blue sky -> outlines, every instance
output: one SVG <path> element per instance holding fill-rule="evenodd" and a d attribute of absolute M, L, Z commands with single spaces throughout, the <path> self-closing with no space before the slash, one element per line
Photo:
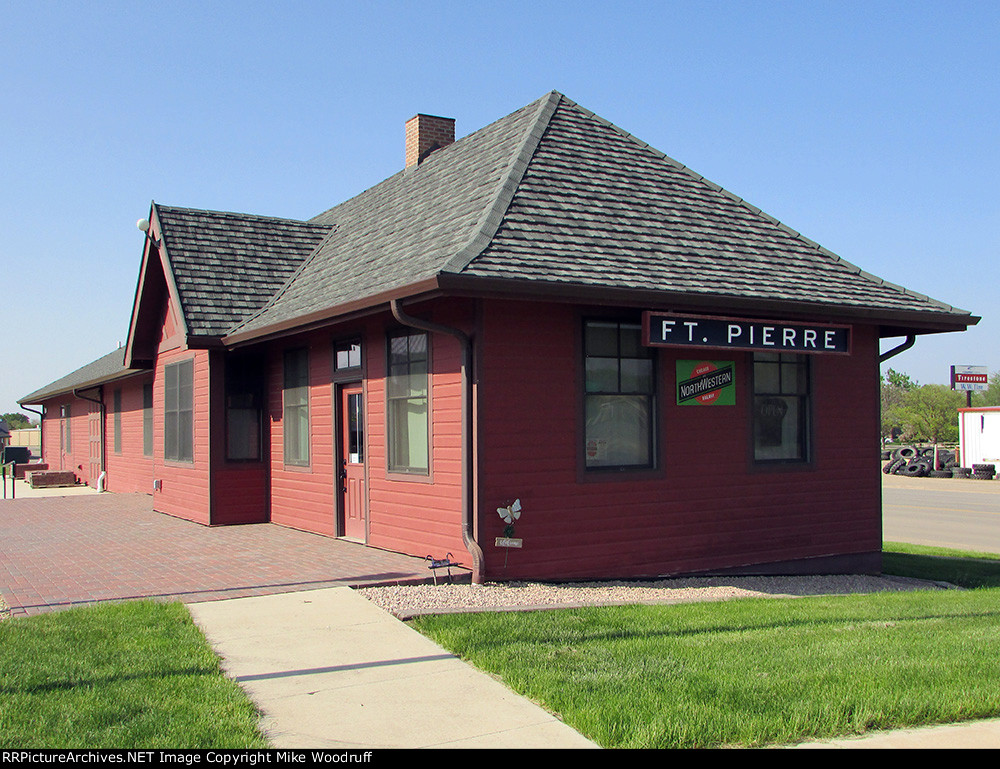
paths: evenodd
<path fill-rule="evenodd" d="M 1000 2 L 833 2 L 473 2 L 27 2 L 0 0 L 0 260 L 4 335 L 0 336 L 0 412 L 17 409 L 15 399 L 108 352 L 126 337 L 143 241 L 133 222 L 147 215 L 150 202 L 306 219 L 394 174 L 403 164 L 403 123 L 417 111 L 454 117 L 461 137 L 556 89 L 868 271 L 984 317 L 969 333 L 924 337 L 890 364 L 922 382 L 946 382 L 950 364 L 977 364 L 1000 370 L 996 289 L 1000 286 Z"/>

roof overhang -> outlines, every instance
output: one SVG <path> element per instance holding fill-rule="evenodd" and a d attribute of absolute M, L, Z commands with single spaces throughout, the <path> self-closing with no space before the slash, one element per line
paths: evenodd
<path fill-rule="evenodd" d="M 128 369 L 113 375 L 89 380 L 64 386 L 50 391 L 42 390 L 32 393 L 17 401 L 19 406 L 34 405 L 39 405 L 49 400 L 67 395 L 71 395 L 79 391 L 91 390 L 105 385 L 151 373 L 146 369 Z"/>
<path fill-rule="evenodd" d="M 440 289 L 438 278 L 431 278 L 390 290 L 262 327 L 233 333 L 221 338 L 225 347 L 236 347 L 305 332 L 385 309 L 391 300 L 417 297 L 426 298 L 443 295 Z"/>
<path fill-rule="evenodd" d="M 654 291 L 549 281 L 486 278 L 445 273 L 432 278 L 259 328 L 235 332 L 222 338 L 220 343 L 226 347 L 239 347 L 306 332 L 384 310 L 392 299 L 429 299 L 446 296 L 513 299 L 665 310 L 680 309 L 691 312 L 718 313 L 722 311 L 772 319 L 804 319 L 816 322 L 841 322 L 862 323 L 878 327 L 880 337 L 889 337 L 962 331 L 979 322 L 980 318 L 964 312 L 938 313 L 895 311 L 879 308 L 733 296 Z M 218 346 L 218 340 L 211 345 L 196 344 L 192 338 L 192 346 Z"/>
<path fill-rule="evenodd" d="M 541 301 L 569 302 L 663 310 L 682 308 L 686 311 L 718 314 L 722 311 L 776 319 L 806 319 L 811 321 L 864 323 L 879 327 L 882 337 L 962 331 L 979 322 L 981 318 L 962 311 L 944 312 L 895 311 L 890 309 L 778 299 L 759 299 L 751 297 L 635 289 L 552 281 L 488 278 L 446 274 L 439 277 L 439 288 L 451 295 L 514 298 Z"/>

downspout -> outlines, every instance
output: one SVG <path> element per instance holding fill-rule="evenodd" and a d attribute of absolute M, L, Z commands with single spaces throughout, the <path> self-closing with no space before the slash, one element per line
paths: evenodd
<path fill-rule="evenodd" d="M 462 471 L 461 475 L 462 497 L 462 532 L 463 542 L 471 555 L 473 562 L 472 583 L 481 585 L 484 580 L 484 561 L 482 549 L 474 538 L 474 508 L 472 500 L 472 487 L 473 463 L 471 433 L 472 389 L 472 347 L 470 337 L 459 329 L 415 318 L 406 314 L 400 306 L 398 300 L 394 299 L 390 301 L 390 310 L 397 321 L 406 326 L 433 333 L 449 334 L 457 339 L 462 351 L 461 387 L 462 391 L 461 434 Z"/>
<path fill-rule="evenodd" d="M 74 397 L 97 404 L 100 410 L 100 438 L 101 446 L 100 467 L 101 471 L 97 481 L 98 491 L 102 492 L 105 490 L 106 474 L 106 442 L 105 438 L 106 428 L 106 408 L 103 399 L 103 386 L 98 386 L 99 400 L 82 395 L 80 391 L 76 389 L 73 390 Z"/>
<path fill-rule="evenodd" d="M 880 364 L 901 353 L 912 347 L 915 342 L 915 335 L 911 334 L 906 336 L 905 340 L 901 344 L 879 355 L 879 360 Z"/>

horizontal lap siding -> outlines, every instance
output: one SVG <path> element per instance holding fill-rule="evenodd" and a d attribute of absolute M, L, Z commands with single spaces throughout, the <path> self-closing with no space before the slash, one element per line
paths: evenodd
<path fill-rule="evenodd" d="M 265 408 L 263 404 L 259 418 L 261 459 L 255 460 L 228 460 L 227 360 L 229 354 L 214 350 L 210 355 L 212 370 L 212 421 L 214 428 L 212 444 L 213 457 L 212 498 L 212 525 L 224 525 L 258 523 L 268 521 L 268 475 L 266 434 L 267 422 Z M 255 372 L 265 381 L 267 373 L 266 365 L 262 360 L 259 365 L 263 368 Z"/>
<path fill-rule="evenodd" d="M 386 366 L 386 324 L 392 321 L 387 319 L 371 326 L 367 339 L 368 362 L 367 413 L 368 417 L 369 545 L 419 556 L 443 557 L 450 552 L 456 560 L 470 566 L 471 557 L 464 546 L 461 533 L 462 525 L 461 347 L 453 336 L 439 333 L 429 334 L 431 363 L 430 387 L 431 433 L 430 475 L 407 478 L 387 471 L 385 376 Z M 409 310 L 413 316 L 452 326 L 466 325 L 470 310 L 457 302 L 434 313 L 425 308 Z"/>
<path fill-rule="evenodd" d="M 52 471 L 61 469 L 74 472 L 80 483 L 87 483 L 89 479 L 90 450 L 89 441 L 89 424 L 91 403 L 71 395 L 67 395 L 44 402 L 44 412 L 42 432 L 42 457 Z M 67 404 L 70 408 L 70 441 L 71 445 L 64 454 L 61 447 L 61 408 Z M 91 397 L 96 397 L 97 389 L 84 393 Z"/>
<path fill-rule="evenodd" d="M 267 500 L 267 485 L 266 470 L 260 462 L 255 463 L 249 462 L 242 466 L 236 463 L 227 464 L 215 471 L 213 481 L 213 498 L 212 523 L 217 525 L 255 523 L 268 521 Z"/>
<path fill-rule="evenodd" d="M 273 347 L 269 356 L 269 402 L 271 477 L 270 515 L 272 522 L 321 534 L 336 535 L 336 510 L 333 443 L 332 384 L 332 340 L 328 334 L 316 334 Z M 302 347 L 308 348 L 309 386 L 310 462 L 308 467 L 285 466 L 284 459 L 283 405 L 284 351 Z"/>
<path fill-rule="evenodd" d="M 209 351 L 176 349 L 160 353 L 157 360 L 154 387 L 154 478 L 162 482 L 162 489 L 153 493 L 154 510 L 204 524 L 210 524 L 210 489 L 209 474 L 210 460 L 209 407 Z M 165 366 L 188 359 L 194 360 L 194 373 L 193 462 L 166 461 L 164 457 L 164 440 Z"/>
<path fill-rule="evenodd" d="M 812 356 L 814 464 L 806 467 L 761 470 L 750 462 L 749 355 L 711 352 L 704 357 L 737 361 L 737 406 L 680 407 L 675 404 L 675 361 L 697 356 L 664 348 L 659 351 L 657 411 L 660 467 L 644 477 L 623 479 L 578 471 L 582 424 L 580 316 L 570 308 L 496 302 L 486 303 L 480 387 L 481 431 L 480 535 L 491 578 L 623 576 L 643 576 L 725 568 L 830 555 L 879 551 L 881 542 L 880 494 L 873 453 L 877 445 L 877 342 L 871 328 L 855 327 L 852 357 Z M 524 510 L 515 532 L 524 542 L 523 549 L 506 551 L 493 546 L 503 527 L 495 509 L 519 496 Z"/>
<path fill-rule="evenodd" d="M 153 456 L 144 456 L 143 451 L 143 386 L 153 380 L 152 375 L 105 386 L 104 399 L 106 405 L 107 475 L 107 490 L 114 492 L 131 492 L 152 493 L 153 467 Z M 115 453 L 114 448 L 114 391 L 121 389 L 121 452 Z M 154 405 L 154 451 L 156 443 L 156 418 L 157 410 Z"/>

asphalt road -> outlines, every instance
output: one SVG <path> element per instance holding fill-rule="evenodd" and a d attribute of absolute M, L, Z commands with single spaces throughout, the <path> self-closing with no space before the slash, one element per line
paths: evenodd
<path fill-rule="evenodd" d="M 912 478 L 883 475 L 883 540 L 979 551 L 1000 553 L 1000 480 L 991 480 Z"/>

